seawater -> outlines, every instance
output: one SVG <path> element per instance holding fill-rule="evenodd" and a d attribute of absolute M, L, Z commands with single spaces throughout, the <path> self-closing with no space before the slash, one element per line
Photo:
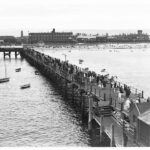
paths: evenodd
<path fill-rule="evenodd" d="M 4 62 L 2 53 L 0 53 L 0 78 L 5 77 L 5 65 L 6 67 L 6 72 L 7 77 L 10 77 L 10 81 L 6 83 L 1 83 L 0 86 L 0 146 L 90 146 L 91 144 L 89 136 L 86 125 L 83 124 L 80 118 L 80 114 L 73 109 L 66 101 L 64 101 L 62 97 L 50 82 L 46 78 L 41 75 L 35 75 L 35 68 L 29 64 L 26 60 L 19 57 L 16 60 L 12 52 L 12 59 L 6 58 Z M 30 88 L 22 90 L 20 88 L 21 85 L 27 84 L 28 83 L 32 84 Z M 21 72 L 15 72 L 15 69 L 21 67 Z"/>

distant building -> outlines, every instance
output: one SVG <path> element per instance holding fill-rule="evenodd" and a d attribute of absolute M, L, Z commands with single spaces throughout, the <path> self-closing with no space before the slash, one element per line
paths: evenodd
<path fill-rule="evenodd" d="M 142 30 L 138 30 L 137 33 L 138 31 L 138 35 L 142 35 Z"/>
<path fill-rule="evenodd" d="M 137 33 L 123 34 L 125 33 L 117 35 L 107 36 L 107 40 L 105 41 L 110 42 L 117 42 L 115 43 L 120 42 L 149 42 L 150 40 L 149 39 L 149 35 L 145 34 L 144 34 L 142 30 L 138 30 Z M 104 41 L 102 38 L 100 38 L 99 37 L 98 42 Z"/>
<path fill-rule="evenodd" d="M 3 44 L 4 42 L 4 40 L 0 40 L 0 44 Z"/>
<path fill-rule="evenodd" d="M 108 36 L 108 35 L 104 36 L 97 36 L 96 39 L 97 42 L 103 42 L 101 43 L 106 42 L 107 42 Z"/>
<path fill-rule="evenodd" d="M 79 42 L 96 42 L 96 36 L 92 35 L 80 35 L 76 37 L 78 43 Z"/>
<path fill-rule="evenodd" d="M 0 36 L 0 41 L 3 41 L 4 44 L 15 44 L 16 42 L 16 38 L 13 36 Z"/>
<path fill-rule="evenodd" d="M 61 42 L 59 43 L 64 42 L 62 43 L 67 42 L 72 42 L 73 40 L 73 33 L 71 32 L 55 32 L 55 29 L 53 29 L 52 32 L 47 32 L 33 33 L 29 33 L 29 43 L 46 43 Z"/>

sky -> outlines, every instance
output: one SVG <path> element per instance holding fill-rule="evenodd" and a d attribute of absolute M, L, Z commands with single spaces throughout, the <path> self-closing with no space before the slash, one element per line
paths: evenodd
<path fill-rule="evenodd" d="M 46 32 L 51 31 L 53 27 L 58 31 L 69 31 L 81 29 L 88 30 L 86 29 L 103 30 L 111 30 L 116 29 L 123 30 L 134 29 L 132 30 L 144 29 L 142 30 L 150 29 L 150 0 L 0 0 L 0 35 L 10 35 L 19 36 L 22 29 L 26 35 L 29 32 Z"/>

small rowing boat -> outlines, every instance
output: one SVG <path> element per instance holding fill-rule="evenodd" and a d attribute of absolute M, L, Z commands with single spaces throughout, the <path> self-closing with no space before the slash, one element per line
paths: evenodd
<path fill-rule="evenodd" d="M 30 88 L 30 84 L 27 84 L 23 85 L 20 87 L 21 89 Z"/>
<path fill-rule="evenodd" d="M 0 83 L 8 82 L 10 78 L 2 78 L 1 80 L 0 78 Z"/>
<path fill-rule="evenodd" d="M 16 71 L 16 72 L 20 72 L 21 70 L 21 68 L 17 68 Z"/>
<path fill-rule="evenodd" d="M 35 75 L 39 75 L 39 71 L 36 70 L 35 73 Z"/>

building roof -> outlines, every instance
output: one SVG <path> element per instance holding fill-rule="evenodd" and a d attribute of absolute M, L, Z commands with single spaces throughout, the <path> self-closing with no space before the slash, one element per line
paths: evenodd
<path fill-rule="evenodd" d="M 138 119 L 149 125 L 150 125 L 150 108 L 149 110 L 139 116 Z"/>
<path fill-rule="evenodd" d="M 143 102 L 141 103 L 136 103 L 137 106 L 139 110 L 140 114 L 142 114 L 148 110 L 150 109 L 150 102 Z"/>
<path fill-rule="evenodd" d="M 15 37 L 13 36 L 0 36 L 0 40 L 11 39 L 15 39 Z"/>
<path fill-rule="evenodd" d="M 124 113 L 129 116 L 131 111 L 135 109 L 138 111 L 138 115 L 140 115 L 144 113 L 149 110 L 150 110 L 150 102 L 146 102 L 138 103 L 131 102 L 129 110 L 124 110 Z"/>

